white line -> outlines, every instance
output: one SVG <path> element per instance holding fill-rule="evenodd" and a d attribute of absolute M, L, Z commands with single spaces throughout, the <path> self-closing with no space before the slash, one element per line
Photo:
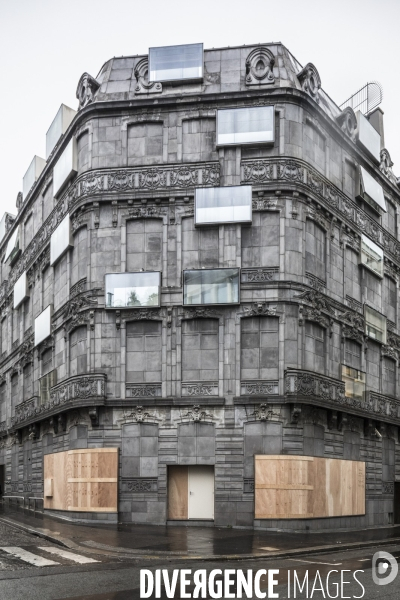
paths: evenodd
<path fill-rule="evenodd" d="M 299 559 L 292 559 L 293 561 L 302 562 L 310 564 L 317 564 L 333 566 L 338 566 L 343 564 L 341 563 L 331 563 L 314 561 L 310 561 Z"/>
<path fill-rule="evenodd" d="M 38 547 L 40 550 L 54 554 L 66 559 L 76 562 L 80 564 L 96 563 L 101 562 L 94 559 L 70 552 L 57 547 L 53 547 L 49 546 L 50 547 Z"/>
<path fill-rule="evenodd" d="M 24 561 L 37 567 L 40 567 L 57 565 L 60 563 L 50 560 L 49 560 L 22 549 L 18 547 L 0 547 L 0 551 L 1 550 L 18 558 Z"/>

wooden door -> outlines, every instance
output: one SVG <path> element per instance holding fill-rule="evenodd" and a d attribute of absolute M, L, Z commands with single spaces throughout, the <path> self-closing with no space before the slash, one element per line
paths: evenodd
<path fill-rule="evenodd" d="M 188 520 L 188 466 L 168 466 L 168 518 L 172 520 Z"/>

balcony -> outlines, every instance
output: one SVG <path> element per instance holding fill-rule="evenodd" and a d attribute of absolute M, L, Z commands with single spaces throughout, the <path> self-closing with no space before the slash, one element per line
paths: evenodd
<path fill-rule="evenodd" d="M 328 408 L 356 414 L 366 418 L 389 422 L 395 424 L 400 424 L 400 401 L 393 397 L 387 396 L 371 391 L 366 391 L 361 395 L 346 396 L 345 389 L 345 382 L 309 371 L 288 368 L 285 372 L 285 397 L 287 402 L 314 404 Z"/>
<path fill-rule="evenodd" d="M 100 406 L 105 404 L 106 394 L 106 375 L 97 373 L 90 373 L 82 375 L 75 376 L 65 380 L 50 389 L 50 401 L 40 404 L 40 398 L 35 396 L 17 405 L 15 409 L 15 415 L 11 421 L 13 429 L 18 429 L 38 421 L 46 419 L 54 415 L 76 407 L 95 406 Z"/>

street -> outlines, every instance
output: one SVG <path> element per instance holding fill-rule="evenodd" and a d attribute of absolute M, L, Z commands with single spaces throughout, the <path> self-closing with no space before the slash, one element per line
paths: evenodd
<path fill-rule="evenodd" d="M 377 598 L 398 599 L 400 590 L 400 577 L 388 586 L 378 586 L 372 582 L 371 572 L 373 549 L 342 551 L 316 555 L 302 556 L 297 558 L 257 559 L 230 561 L 217 560 L 209 561 L 192 559 L 186 560 L 176 557 L 138 559 L 120 551 L 100 549 L 88 549 L 82 545 L 71 550 L 0 522 L 0 599 L 5 600 L 61 600 L 67 599 L 82 600 L 135 600 L 139 598 L 140 569 L 167 569 L 170 574 L 175 569 L 206 569 L 208 573 L 214 569 L 252 569 L 253 573 L 260 569 L 279 569 L 278 580 L 279 584 L 275 591 L 279 593 L 279 598 L 361 597 L 371 600 Z M 295 596 L 293 592 L 294 570 L 298 579 L 302 583 L 308 570 L 308 596 L 305 588 Z M 352 582 L 344 585 L 343 595 L 338 595 L 336 583 L 341 577 L 334 571 L 348 570 L 343 580 Z M 389 545 L 383 549 L 400 558 L 400 545 Z M 260 589 L 267 592 L 267 576 L 262 576 L 260 584 Z M 288 571 L 292 581 L 291 594 L 288 593 Z M 329 589 L 326 588 L 326 578 L 331 570 Z M 353 578 L 352 573 L 361 570 L 357 575 L 359 584 Z M 181 598 L 178 590 L 174 597 Z"/>

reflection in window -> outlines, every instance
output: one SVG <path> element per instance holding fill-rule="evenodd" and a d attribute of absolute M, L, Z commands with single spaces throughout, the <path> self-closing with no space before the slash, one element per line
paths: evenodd
<path fill-rule="evenodd" d="M 383 250 L 365 235 L 362 235 L 361 240 L 361 264 L 362 264 L 378 275 L 382 277 L 383 275 Z"/>
<path fill-rule="evenodd" d="M 138 307 L 149 306 L 160 306 L 160 296 L 161 274 L 158 272 L 140 272 L 135 273 L 107 274 L 105 278 L 106 296 L 106 308 L 113 308 Z"/>
<path fill-rule="evenodd" d="M 365 373 L 361 371 L 345 365 L 342 365 L 342 380 L 345 384 L 345 397 L 357 400 L 362 400 L 364 395 L 365 389 Z"/>
<path fill-rule="evenodd" d="M 57 371 L 58 370 L 54 369 L 39 379 L 39 383 L 40 403 L 42 405 L 47 404 L 50 400 L 50 392 L 52 387 L 56 385 L 57 381 Z"/>
<path fill-rule="evenodd" d="M 203 76 L 203 44 L 194 44 L 149 48 L 149 82 L 157 82 L 191 79 L 201 79 Z"/>
<path fill-rule="evenodd" d="M 364 168 L 360 166 L 361 192 L 362 199 L 364 199 L 369 204 L 378 212 L 382 211 L 387 212 L 385 200 L 382 187 Z"/>
<path fill-rule="evenodd" d="M 184 304 L 188 305 L 192 304 L 196 305 L 203 304 L 224 304 L 239 303 L 239 268 L 226 269 L 200 270 L 184 271 L 183 275 L 184 279 Z"/>
<path fill-rule="evenodd" d="M 195 190 L 195 219 L 196 225 L 206 224 L 221 223 L 251 222 L 252 218 L 252 186 L 229 186 L 231 187 L 201 188 Z"/>
<path fill-rule="evenodd" d="M 365 333 L 370 337 L 384 344 L 386 343 L 386 318 L 381 314 L 375 310 L 368 306 L 364 305 L 365 321 Z"/>
<path fill-rule="evenodd" d="M 230 109 L 219 110 L 217 114 L 217 145 L 223 145 L 249 143 L 262 143 L 274 141 L 274 106 L 262 107 Z"/>

